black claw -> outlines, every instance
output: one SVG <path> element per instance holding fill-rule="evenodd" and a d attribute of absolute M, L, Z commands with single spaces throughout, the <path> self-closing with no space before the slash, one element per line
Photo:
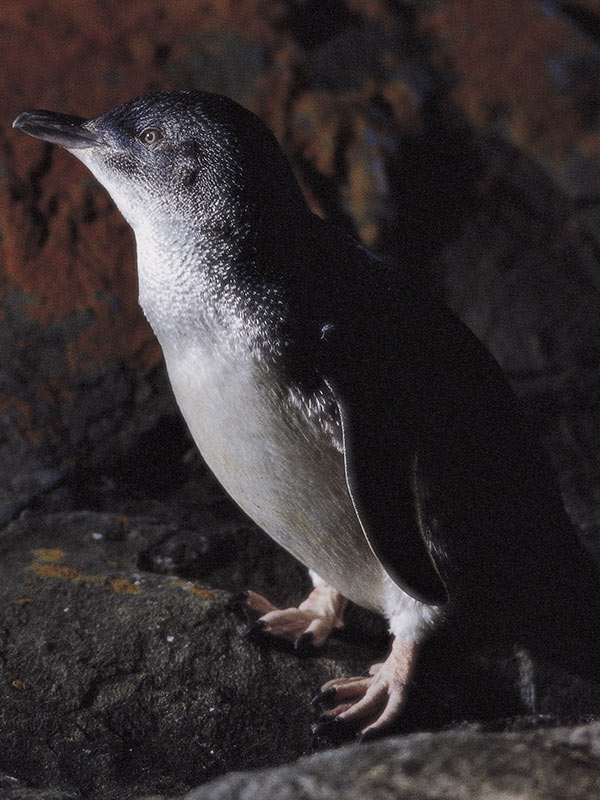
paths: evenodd
<path fill-rule="evenodd" d="M 247 604 L 249 596 L 248 592 L 244 591 L 231 596 L 226 602 L 225 606 L 227 610 L 232 612 L 245 621 L 249 620 L 249 610 Z"/>
<path fill-rule="evenodd" d="M 249 639 L 261 639 L 264 635 L 267 624 L 264 620 L 260 619 L 247 625 L 244 631 L 244 636 Z"/>
<path fill-rule="evenodd" d="M 358 735 L 356 740 L 358 744 L 361 744 L 370 741 L 372 741 L 378 738 L 379 734 L 377 730 L 373 728 L 369 728 Z"/>
<path fill-rule="evenodd" d="M 249 596 L 249 592 L 246 590 L 233 595 L 227 600 L 226 605 L 229 607 L 235 607 L 240 604 L 247 603 Z"/>
<path fill-rule="evenodd" d="M 337 694 L 337 690 L 336 687 L 329 687 L 328 689 L 320 691 L 311 701 L 311 705 L 316 706 L 323 708 L 331 705 Z"/>
<path fill-rule="evenodd" d="M 313 737 L 325 736 L 338 738 L 344 736 L 348 730 L 348 726 L 343 719 L 337 717 L 321 720 L 314 724 L 311 729 Z"/>
<path fill-rule="evenodd" d="M 312 632 L 304 632 L 294 640 L 294 650 L 300 655 L 307 655 L 314 652 L 314 638 Z"/>

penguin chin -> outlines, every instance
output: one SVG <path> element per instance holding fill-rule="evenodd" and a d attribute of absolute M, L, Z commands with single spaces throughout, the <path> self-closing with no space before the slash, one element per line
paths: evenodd
<path fill-rule="evenodd" d="M 150 212 L 148 200 L 138 182 L 132 179 L 137 172 L 135 163 L 127 154 L 107 148 L 67 149 L 87 167 L 97 181 L 108 193 L 122 215 L 134 231 L 139 227 Z"/>

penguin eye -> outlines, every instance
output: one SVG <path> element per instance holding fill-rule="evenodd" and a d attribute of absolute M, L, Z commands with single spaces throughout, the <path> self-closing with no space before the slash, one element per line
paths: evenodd
<path fill-rule="evenodd" d="M 150 149 L 156 146 L 162 141 L 164 137 L 161 131 L 158 128 L 150 127 L 143 130 L 138 136 L 139 141 L 146 147 Z"/>

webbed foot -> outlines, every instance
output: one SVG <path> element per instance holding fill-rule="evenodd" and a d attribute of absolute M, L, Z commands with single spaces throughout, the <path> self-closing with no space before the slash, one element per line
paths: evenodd
<path fill-rule="evenodd" d="M 292 641 L 296 650 L 303 652 L 315 648 L 322 647 L 333 630 L 343 627 L 343 613 L 348 601 L 340 593 L 326 585 L 320 585 L 313 590 L 306 599 L 296 608 L 279 609 L 264 597 L 252 591 L 235 596 L 229 603 L 230 608 L 243 614 L 250 622 L 245 633 L 252 637 L 273 636 Z"/>
<path fill-rule="evenodd" d="M 333 679 L 324 684 L 312 702 L 317 707 L 325 708 L 313 730 L 315 736 L 328 735 L 341 731 L 348 732 L 355 731 L 359 732 L 359 742 L 373 738 L 389 728 L 399 715 L 405 702 L 407 686 L 410 680 L 415 653 L 415 645 L 407 645 L 395 639 L 390 653 L 384 662 L 372 665 L 367 674 L 355 677 Z"/>

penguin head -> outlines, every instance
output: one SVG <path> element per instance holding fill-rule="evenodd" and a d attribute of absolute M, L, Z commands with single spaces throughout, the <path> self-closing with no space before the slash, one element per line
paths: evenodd
<path fill-rule="evenodd" d="M 203 231 L 234 231 L 251 224 L 285 213 L 291 217 L 306 207 L 293 173 L 274 136 L 255 115 L 224 96 L 194 91 L 155 92 L 136 98 L 95 118 L 87 119 L 45 111 L 29 111 L 19 115 L 12 125 L 35 137 L 63 146 L 81 160 L 108 191 L 133 230 L 150 226 L 179 227 L 178 223 Z"/>

